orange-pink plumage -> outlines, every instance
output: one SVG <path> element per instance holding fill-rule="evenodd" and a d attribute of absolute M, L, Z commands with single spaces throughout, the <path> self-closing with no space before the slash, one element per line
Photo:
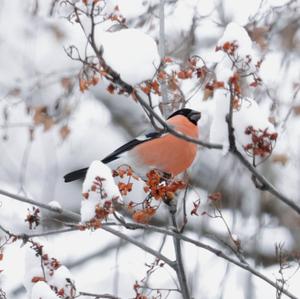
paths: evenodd
<path fill-rule="evenodd" d="M 175 176 L 189 168 L 195 158 L 197 151 L 197 145 L 193 143 L 189 142 L 170 134 L 161 137 L 141 144 L 132 150 L 132 154 L 138 159 L 139 164 L 145 165 L 171 174 Z M 198 138 L 198 128 L 185 117 L 181 115 L 178 115 L 166 121 L 178 131 L 192 138 Z"/>

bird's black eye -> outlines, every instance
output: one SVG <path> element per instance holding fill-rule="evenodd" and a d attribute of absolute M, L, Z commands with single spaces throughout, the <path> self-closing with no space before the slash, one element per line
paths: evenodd
<path fill-rule="evenodd" d="M 201 116 L 201 112 L 200 112 L 193 110 L 189 113 L 188 117 L 191 122 L 196 125 L 198 124 L 196 123 L 200 120 Z"/>
<path fill-rule="evenodd" d="M 169 119 L 177 115 L 181 115 L 184 116 L 190 120 L 193 124 L 197 125 L 198 120 L 201 118 L 201 113 L 197 111 L 191 109 L 185 108 L 181 109 L 176 111 L 167 118 Z"/>

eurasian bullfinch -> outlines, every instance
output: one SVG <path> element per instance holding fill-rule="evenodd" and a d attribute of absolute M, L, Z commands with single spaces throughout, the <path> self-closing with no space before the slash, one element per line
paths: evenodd
<path fill-rule="evenodd" d="M 144 135 L 144 136 L 136 138 L 120 147 L 101 161 L 106 164 L 119 158 L 127 152 L 129 160 L 133 163 L 128 163 L 135 171 L 135 168 L 141 168 L 156 169 L 175 176 L 185 171 L 192 163 L 196 156 L 197 149 L 197 145 L 175 136 L 171 134 L 162 131 L 158 132 L 152 132 Z M 201 113 L 197 111 L 185 108 L 177 111 L 170 115 L 167 120 L 168 125 L 172 126 L 176 130 L 192 138 L 198 138 L 198 131 L 197 122 L 201 117 Z M 64 176 L 65 182 L 70 182 L 85 177 L 88 168 L 83 168 L 72 172 Z"/>

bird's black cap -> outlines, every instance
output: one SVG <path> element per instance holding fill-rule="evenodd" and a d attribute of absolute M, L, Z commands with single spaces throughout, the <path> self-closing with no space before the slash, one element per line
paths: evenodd
<path fill-rule="evenodd" d="M 197 123 L 201 117 L 201 112 L 194 110 L 186 108 L 184 108 L 176 111 L 167 118 L 169 119 L 177 115 L 182 115 L 186 117 L 195 125 L 197 125 Z"/>

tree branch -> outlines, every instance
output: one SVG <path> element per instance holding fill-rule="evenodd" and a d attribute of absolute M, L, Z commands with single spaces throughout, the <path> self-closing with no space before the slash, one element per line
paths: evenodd
<path fill-rule="evenodd" d="M 147 102 L 142 99 L 142 97 L 137 94 L 137 100 L 157 121 L 164 129 L 165 131 L 170 133 L 175 136 L 189 142 L 206 147 L 210 149 L 218 149 L 220 150 L 224 147 L 220 144 L 217 144 L 209 143 L 190 137 L 176 130 L 172 127 L 168 125 L 168 123 L 157 114 Z"/>
<path fill-rule="evenodd" d="M 52 206 L 39 202 L 36 201 L 20 195 L 11 193 L 4 190 L 0 189 L 0 195 L 3 195 L 10 198 L 15 199 L 19 201 L 38 206 L 42 208 L 52 212 L 58 214 L 62 216 L 78 222 L 80 220 L 80 216 L 78 214 L 71 211 L 61 209 L 61 208 L 52 207 Z"/>
<path fill-rule="evenodd" d="M 159 53 L 162 60 L 162 71 L 164 68 L 164 63 L 163 61 L 165 57 L 165 0 L 160 0 L 159 5 Z M 165 79 L 161 79 L 161 85 L 162 105 L 162 112 L 165 117 L 171 114 L 172 112 L 168 98 L 168 92 L 166 84 Z"/>
<path fill-rule="evenodd" d="M 95 299 L 120 299 L 120 297 L 117 297 L 113 295 L 107 294 L 97 294 L 93 293 L 85 292 L 80 291 L 79 293 L 81 297 L 82 296 L 95 297 Z"/>
<path fill-rule="evenodd" d="M 179 283 L 180 283 L 180 287 L 182 295 L 184 299 L 188 299 L 190 298 L 188 285 L 187 281 L 184 267 L 183 262 L 181 246 L 181 242 L 180 239 L 173 236 L 173 242 L 175 251 L 176 261 L 176 271 Z M 178 227 L 175 214 L 176 214 L 177 208 L 177 203 L 173 204 L 173 202 L 171 202 L 169 206 L 169 210 L 171 215 L 172 224 L 177 234 L 179 234 Z"/>
<path fill-rule="evenodd" d="M 175 269 L 175 263 L 167 258 L 165 256 L 142 243 L 110 227 L 104 226 L 101 227 L 101 228 L 106 231 L 107 231 L 116 236 L 122 239 L 131 243 L 149 253 L 154 256 L 160 260 L 164 261 L 167 264 L 172 268 Z"/>
<path fill-rule="evenodd" d="M 172 268 L 174 268 L 174 262 L 170 260 L 161 254 L 157 252 L 151 248 L 140 242 L 124 234 L 105 225 L 105 223 L 100 227 L 104 230 L 109 232 L 129 242 L 151 254 L 163 261 L 167 264 Z M 5 191 L 1 190 L 0 189 L 0 194 L 2 194 L 12 198 L 20 201 L 29 203 L 42 208 L 46 209 L 50 211 L 66 217 L 71 215 L 73 218 L 73 220 L 80 221 L 80 215 L 67 210 L 59 209 L 52 207 L 49 205 L 45 204 L 32 200 L 26 198 L 21 196 L 15 195 Z M 33 237 L 40 236 L 40 234 L 36 234 L 38 235 L 33 235 Z M 64 232 L 66 232 L 65 229 Z"/>
<path fill-rule="evenodd" d="M 125 228 L 132 229 L 141 229 L 148 230 L 164 234 L 178 238 L 186 242 L 208 251 L 237 266 L 251 273 L 255 276 L 263 280 L 270 285 L 276 289 L 280 288 L 279 287 L 276 282 L 274 282 L 270 279 L 252 267 L 248 264 L 240 262 L 237 260 L 227 255 L 222 251 L 211 246 L 198 241 L 181 234 L 176 233 L 176 232 L 161 228 L 149 225 L 140 224 L 134 223 L 127 223 Z M 279 289 L 287 296 L 292 299 L 300 299 L 297 297 L 285 289 Z"/>
<path fill-rule="evenodd" d="M 165 131 L 177 137 L 192 143 L 212 149 L 222 150 L 223 146 L 220 144 L 215 144 L 209 143 L 196 139 L 192 138 L 181 133 L 177 131 L 167 124 L 152 108 L 147 102 L 145 102 L 135 89 L 132 86 L 121 79 L 119 74 L 108 65 L 106 63 L 102 56 L 102 50 L 97 48 L 95 40 L 94 32 L 95 22 L 93 13 L 93 9 L 90 16 L 91 20 L 91 34 L 87 38 L 97 57 L 100 65 L 105 72 L 106 73 L 105 77 L 125 91 L 129 95 L 134 95 L 135 100 L 140 103 L 141 106 L 161 125 Z M 260 183 L 263 184 L 265 190 L 271 193 L 277 198 L 286 204 L 296 212 L 300 215 L 300 208 L 297 204 L 280 192 L 265 178 L 256 171 L 256 170 L 240 152 L 235 148 L 231 148 L 230 152 L 239 159 Z M 232 139 L 229 144 L 233 145 L 234 138 L 232 122 L 232 99 L 231 104 L 229 119 L 229 127 L 232 132 L 230 133 L 229 137 Z M 93 7 L 95 6 L 93 3 Z M 81 23 L 80 18 L 79 21 Z"/>
<path fill-rule="evenodd" d="M 263 185 L 264 191 L 267 191 L 273 195 L 281 201 L 287 205 L 300 215 L 300 208 L 297 204 L 282 193 L 274 186 L 261 174 L 257 171 L 255 167 L 253 167 L 249 161 L 236 149 L 236 150 L 232 152 L 233 155 L 237 157 L 240 161 L 254 176 L 259 182 Z"/>
<path fill-rule="evenodd" d="M 23 234 L 19 235 L 19 238 L 22 239 L 26 240 L 27 239 L 37 237 L 43 237 L 53 235 L 57 235 L 57 234 L 69 232 L 78 230 L 81 228 L 73 226 L 75 227 L 72 227 L 59 230 L 49 231 L 40 233 L 32 234 Z M 0 230 L 1 230 L 7 234 L 9 235 L 11 233 L 7 230 L 0 224 Z"/>
<path fill-rule="evenodd" d="M 286 204 L 296 212 L 300 215 L 300 208 L 295 202 L 288 198 L 274 187 L 264 176 L 259 173 L 239 151 L 235 148 L 230 151 L 230 153 L 237 157 L 240 161 L 255 177 L 259 182 L 263 184 L 265 188 L 264 190 L 269 192 L 277 198 Z M 184 140 L 203 146 L 210 149 L 216 149 L 220 150 L 223 149 L 223 146 L 219 144 L 214 144 L 208 143 L 192 138 L 181 133 L 177 131 L 171 127 L 154 111 L 151 108 L 141 97 L 138 97 L 138 102 L 163 126 L 166 131 L 175 136 Z M 232 137 L 234 141 L 234 136 Z"/>
<path fill-rule="evenodd" d="M 249 265 L 238 261 L 232 258 L 224 253 L 220 250 L 196 240 L 190 238 L 182 234 L 179 234 L 173 231 L 149 225 L 145 225 L 136 223 L 122 223 L 125 227 L 129 229 L 139 229 L 148 230 L 164 234 L 175 237 L 186 242 L 193 244 L 198 247 L 206 250 L 211 252 L 233 264 L 251 273 L 255 276 L 263 280 L 276 289 L 280 288 L 277 284 L 258 271 L 253 268 Z M 52 208 L 51 206 L 34 201 L 30 199 L 30 203 L 34 205 L 51 211 L 58 214 L 62 215 L 70 213 L 77 216 L 79 222 L 80 218 L 80 215 L 66 210 Z M 135 240 L 115 230 L 108 226 L 103 225 L 102 229 L 107 231 L 121 238 L 123 238 L 129 242 L 133 241 L 132 243 L 144 250 L 145 245 L 135 241 Z M 174 269 L 174 263 L 165 257 L 161 255 L 157 256 L 157 252 L 150 248 L 150 251 L 146 251 L 164 261 Z M 281 292 L 292 299 L 300 299 L 285 289 L 280 287 Z M 13 196 L 12 199 L 20 200 L 17 196 Z M 21 201 L 24 202 L 23 197 Z M 5 192 L 9 194 L 11 193 Z"/>
<path fill-rule="evenodd" d="M 232 123 L 233 115 L 233 108 L 234 92 L 230 85 L 230 97 L 229 112 L 226 117 L 226 121 L 228 126 L 229 151 L 236 157 L 237 157 L 244 166 L 252 173 L 256 180 L 260 182 L 262 186 L 264 191 L 268 191 L 283 202 L 290 207 L 296 212 L 300 215 L 300 208 L 295 202 L 291 200 L 282 193 L 277 190 L 264 176 L 257 172 L 256 168 L 240 153 L 236 146 L 234 132 L 234 128 Z"/>

